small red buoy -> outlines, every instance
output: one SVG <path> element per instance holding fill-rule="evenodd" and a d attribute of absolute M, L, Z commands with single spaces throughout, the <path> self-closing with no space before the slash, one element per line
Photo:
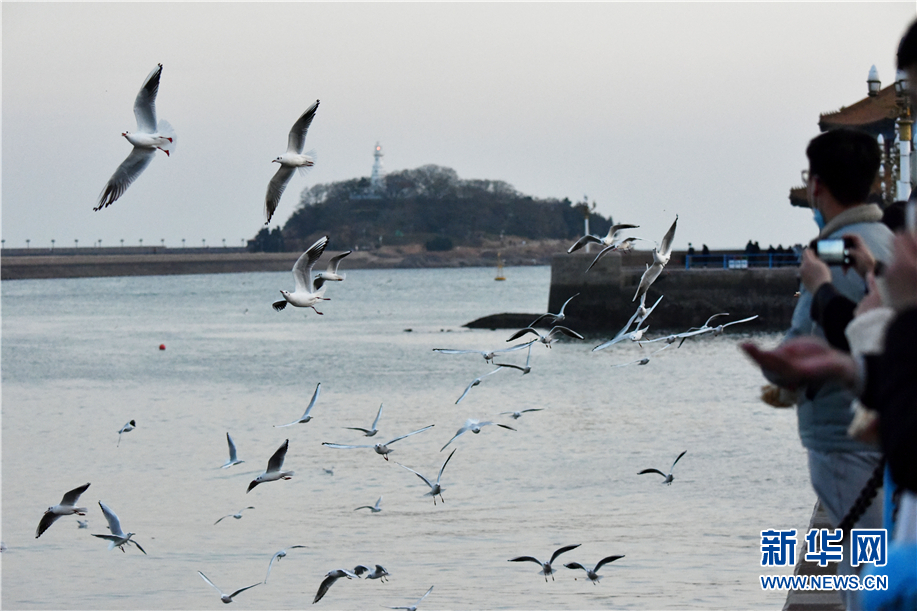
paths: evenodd
<path fill-rule="evenodd" d="M 160 344 L 159 346 L 159 350 L 165 350 L 166 348 L 165 344 Z"/>

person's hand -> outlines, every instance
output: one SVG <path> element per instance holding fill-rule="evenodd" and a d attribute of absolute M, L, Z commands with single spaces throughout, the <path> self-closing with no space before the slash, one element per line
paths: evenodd
<path fill-rule="evenodd" d="M 883 304 L 881 293 L 877 283 L 875 275 L 870 271 L 866 276 L 868 292 L 857 305 L 854 310 L 854 316 L 859 316 L 864 313 L 882 306 Z"/>
<path fill-rule="evenodd" d="M 800 277 L 804 286 L 813 296 L 823 284 L 831 282 L 831 273 L 829 267 L 822 261 L 817 256 L 812 248 L 807 248 L 802 252 L 801 263 L 799 269 Z"/>
<path fill-rule="evenodd" d="M 820 338 L 809 336 L 792 339 L 769 351 L 762 350 L 752 343 L 741 343 L 741 348 L 761 367 L 778 375 L 787 383 L 796 384 L 833 379 L 840 380 L 852 386 L 857 382 L 857 367 L 852 357 L 848 354 L 833 348 Z"/>
<path fill-rule="evenodd" d="M 867 273 L 873 272 L 876 264 L 876 260 L 866 244 L 859 235 L 853 234 L 846 234 L 842 236 L 848 245 L 846 249 L 851 260 L 852 266 L 861 277 L 866 278 Z M 848 267 L 849 266 L 845 266 L 845 272 Z"/>
<path fill-rule="evenodd" d="M 883 274 L 886 304 L 899 312 L 917 306 L 917 237 L 908 231 L 896 234 L 893 244 L 893 258 Z"/>

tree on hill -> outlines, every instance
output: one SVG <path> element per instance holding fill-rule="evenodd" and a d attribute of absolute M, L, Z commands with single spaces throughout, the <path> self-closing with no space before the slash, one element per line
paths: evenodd
<path fill-rule="evenodd" d="M 430 243 L 434 244 L 479 245 L 483 240 L 503 236 L 527 239 L 574 239 L 582 234 L 584 203 L 572 204 L 569 199 L 539 199 L 520 193 L 503 180 L 461 179 L 453 169 L 434 165 L 426 165 L 418 168 L 391 173 L 385 176 L 381 189 L 373 190 L 367 177 L 326 184 L 317 184 L 303 192 L 299 206 L 283 228 L 283 243 L 293 250 L 305 248 L 321 235 L 329 235 L 329 249 L 338 250 L 357 248 L 364 249 L 386 244 Z M 593 234 L 605 234 L 612 220 L 592 213 L 590 223 Z"/>

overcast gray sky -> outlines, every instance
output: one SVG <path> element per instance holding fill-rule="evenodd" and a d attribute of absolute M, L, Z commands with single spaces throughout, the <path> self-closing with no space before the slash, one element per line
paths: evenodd
<path fill-rule="evenodd" d="M 660 240 L 677 212 L 681 216 L 674 246 L 742 247 L 750 237 L 764 246 L 808 241 L 816 233 L 809 211 L 789 207 L 788 188 L 799 184 L 807 141 L 818 134 L 818 115 L 864 98 L 869 67 L 875 63 L 884 85 L 893 82 L 896 42 L 915 15 L 915 3 L 434 4 L 282 3 L 2 3 L 2 235 L 7 246 L 25 246 L 89 244 L 179 244 L 238 245 L 263 227 L 263 198 L 293 121 L 316 99 L 322 100 L 305 145 L 317 153 L 317 164 L 306 177 L 294 176 L 271 224 L 284 223 L 297 207 L 301 191 L 311 185 L 369 175 L 375 141 L 383 144 L 387 172 L 433 163 L 455 169 L 462 178 L 501 179 L 532 196 L 596 200 L 600 213 L 641 226 L 639 236 Z M 131 106 L 144 78 L 158 62 L 164 66 L 156 109 L 176 130 L 179 145 L 170 159 L 161 153 L 119 201 L 98 213 L 92 210 L 106 181 L 132 148 L 120 133 L 137 129 Z"/>

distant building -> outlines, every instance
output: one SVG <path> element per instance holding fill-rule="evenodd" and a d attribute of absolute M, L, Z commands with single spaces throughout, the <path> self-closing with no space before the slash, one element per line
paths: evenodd
<path fill-rule="evenodd" d="M 852 128 L 862 130 L 876 137 L 879 142 L 882 154 L 882 164 L 879 177 L 874 187 L 870 200 L 885 206 L 900 198 L 897 183 L 902 178 L 913 187 L 915 183 L 913 177 L 917 176 L 917 156 L 908 154 L 913 147 L 913 136 L 910 123 L 910 108 L 907 97 L 896 90 L 898 83 L 882 88 L 874 65 L 867 78 L 868 96 L 836 111 L 820 114 L 818 123 L 821 133 L 840 128 Z M 791 205 L 809 208 L 805 186 L 791 188 L 789 196 Z M 899 132 L 910 143 L 904 156 L 897 140 Z M 899 170 L 898 163 L 903 156 L 908 166 L 903 173 Z"/>
<path fill-rule="evenodd" d="M 383 155 L 381 144 L 377 142 L 373 153 L 374 161 L 368 187 L 358 193 L 353 193 L 349 196 L 351 200 L 366 199 L 382 199 L 382 194 L 384 190 L 384 169 L 382 159 Z"/>

